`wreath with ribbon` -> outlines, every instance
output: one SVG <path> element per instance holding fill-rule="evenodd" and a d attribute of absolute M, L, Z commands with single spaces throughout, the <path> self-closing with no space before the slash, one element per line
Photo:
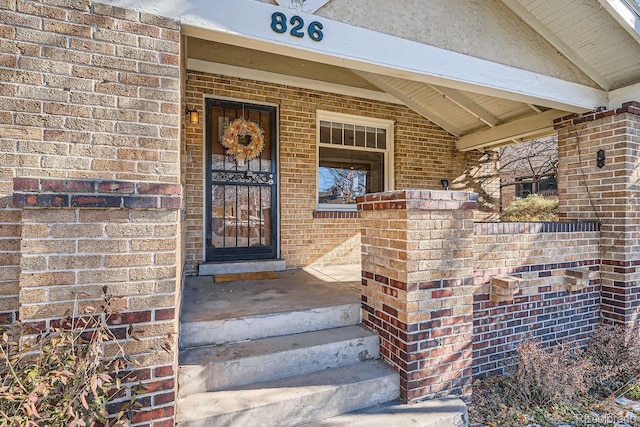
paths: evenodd
<path fill-rule="evenodd" d="M 259 156 L 264 148 L 264 132 L 257 123 L 240 118 L 235 120 L 227 125 L 222 136 L 221 143 L 227 150 L 227 154 L 234 156 L 237 162 L 242 162 L 251 160 Z"/>

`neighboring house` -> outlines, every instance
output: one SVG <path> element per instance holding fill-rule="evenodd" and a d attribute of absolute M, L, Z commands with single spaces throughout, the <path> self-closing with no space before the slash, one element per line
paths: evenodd
<path fill-rule="evenodd" d="M 184 282 L 228 262 L 267 263 L 282 268 L 362 263 L 362 322 L 380 335 L 382 358 L 399 372 L 402 397 L 411 400 L 448 394 L 469 395 L 472 377 L 494 373 L 526 331 L 549 341 L 585 341 L 601 319 L 633 327 L 640 317 L 638 234 L 636 170 L 640 103 L 640 13 L 626 0 L 555 1 L 491 0 L 383 0 L 191 0 L 160 2 L 141 0 L 7 0 L 0 3 L 0 318 L 42 325 L 61 317 L 78 299 L 94 305 L 105 287 L 118 296 L 124 322 L 136 325 L 137 341 L 122 327 L 124 349 L 142 363 L 138 373 L 149 389 L 133 425 L 161 427 L 175 424 L 178 350 L 156 355 L 151 349 L 177 337 Z M 557 182 L 562 224 L 486 224 L 499 212 L 499 159 L 494 149 L 510 142 L 558 134 Z M 519 183 L 522 195 L 529 190 L 525 181 Z"/>
<path fill-rule="evenodd" d="M 531 194 L 538 194 L 548 197 L 557 197 L 558 142 L 556 136 L 550 136 L 507 146 L 500 149 L 499 166 L 501 196 L 501 207 L 504 208 L 516 198 L 524 198 Z"/>

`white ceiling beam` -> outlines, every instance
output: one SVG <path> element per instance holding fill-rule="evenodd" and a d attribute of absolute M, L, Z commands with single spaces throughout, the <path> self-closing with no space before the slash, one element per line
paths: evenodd
<path fill-rule="evenodd" d="M 280 74 L 276 73 L 236 66 L 189 58 L 187 58 L 186 68 L 190 70 L 239 78 L 253 80 L 308 89 L 355 97 L 394 104 L 403 104 L 402 102 L 383 91 L 378 91 L 305 78 Z"/>
<path fill-rule="evenodd" d="M 640 42 L 640 21 L 637 15 L 629 7 L 624 0 L 598 0 L 600 4 L 639 44 Z"/>
<path fill-rule="evenodd" d="M 610 82 L 599 72 L 594 68 L 571 48 L 563 42 L 560 38 L 541 22 L 517 0 L 502 0 L 503 3 L 528 25 L 575 65 L 603 89 L 606 91 L 610 88 Z"/>
<path fill-rule="evenodd" d="M 609 92 L 609 109 L 616 109 L 621 107 L 623 103 L 632 101 L 636 101 L 640 102 L 640 82 L 635 84 L 618 89 Z"/>
<path fill-rule="evenodd" d="M 498 118 L 490 113 L 463 94 L 458 91 L 440 86 L 434 85 L 430 85 L 430 87 L 475 117 L 491 127 L 495 127 L 499 122 Z"/>
<path fill-rule="evenodd" d="M 536 106 L 532 104 L 527 104 L 527 106 L 535 112 L 538 113 L 542 112 L 542 110 Z"/>
<path fill-rule="evenodd" d="M 308 23 L 315 21 L 322 23 L 324 38 L 318 42 L 304 36 L 300 38 L 291 36 L 288 32 L 278 33 L 270 29 L 271 15 L 278 10 L 286 14 L 290 11 L 278 6 L 253 0 L 101 0 L 106 3 L 162 15 L 179 20 L 182 24 L 182 34 L 219 42 L 357 70 L 400 78 L 527 103 L 574 112 L 585 112 L 606 104 L 607 99 L 606 92 L 584 85 L 432 46 L 301 12 L 295 12 Z"/>
<path fill-rule="evenodd" d="M 518 119 L 502 124 L 490 129 L 478 131 L 461 137 L 457 143 L 457 149 L 461 151 L 467 151 L 475 149 L 484 149 L 506 144 L 513 140 L 519 140 L 541 135 L 554 133 L 553 120 L 564 116 L 569 113 L 556 110 L 549 110 L 542 113 Z"/>
<path fill-rule="evenodd" d="M 408 107 L 432 122 L 455 136 L 459 136 L 461 133 L 460 129 L 455 126 L 426 105 L 418 102 L 414 99 L 386 82 L 379 76 L 367 73 L 357 72 L 355 73 L 390 95 L 398 99 Z"/>

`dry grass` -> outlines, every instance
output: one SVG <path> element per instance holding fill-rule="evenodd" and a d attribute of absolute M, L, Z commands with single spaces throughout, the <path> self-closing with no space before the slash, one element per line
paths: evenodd
<path fill-rule="evenodd" d="M 558 220 L 558 200 L 552 199 L 548 199 L 536 194 L 532 194 L 524 198 L 517 198 L 504 209 L 501 215 L 501 220 L 519 222 L 541 221 L 545 222 Z"/>
<path fill-rule="evenodd" d="M 616 398 L 625 395 L 632 399 L 640 398 L 640 340 L 636 331 L 630 332 L 620 327 L 602 326 L 592 336 L 591 343 L 584 351 L 561 345 L 551 348 L 545 348 L 536 340 L 527 340 L 518 346 L 513 366 L 507 370 L 508 374 L 475 381 L 473 385 L 473 401 L 469 408 L 471 424 L 522 427 L 536 424 L 549 427 L 564 423 L 574 426 L 613 426 L 612 420 L 626 420 L 635 417 L 615 403 Z M 594 413 L 598 413 L 605 421 L 594 421 Z M 640 425 L 639 419 L 634 425 Z"/>

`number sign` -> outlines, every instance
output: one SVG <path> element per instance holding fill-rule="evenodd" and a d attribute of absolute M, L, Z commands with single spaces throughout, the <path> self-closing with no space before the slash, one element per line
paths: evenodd
<path fill-rule="evenodd" d="M 306 29 L 306 35 L 304 31 L 305 27 L 305 23 L 303 18 L 297 15 L 293 16 L 288 20 L 286 15 L 281 12 L 274 12 L 271 17 L 271 29 L 275 32 L 281 34 L 285 33 L 289 30 L 290 35 L 297 38 L 304 38 L 307 34 L 311 40 L 318 42 L 323 39 L 323 26 L 320 22 L 314 21 L 310 23 Z M 290 31 L 287 24 L 291 25 Z"/>

